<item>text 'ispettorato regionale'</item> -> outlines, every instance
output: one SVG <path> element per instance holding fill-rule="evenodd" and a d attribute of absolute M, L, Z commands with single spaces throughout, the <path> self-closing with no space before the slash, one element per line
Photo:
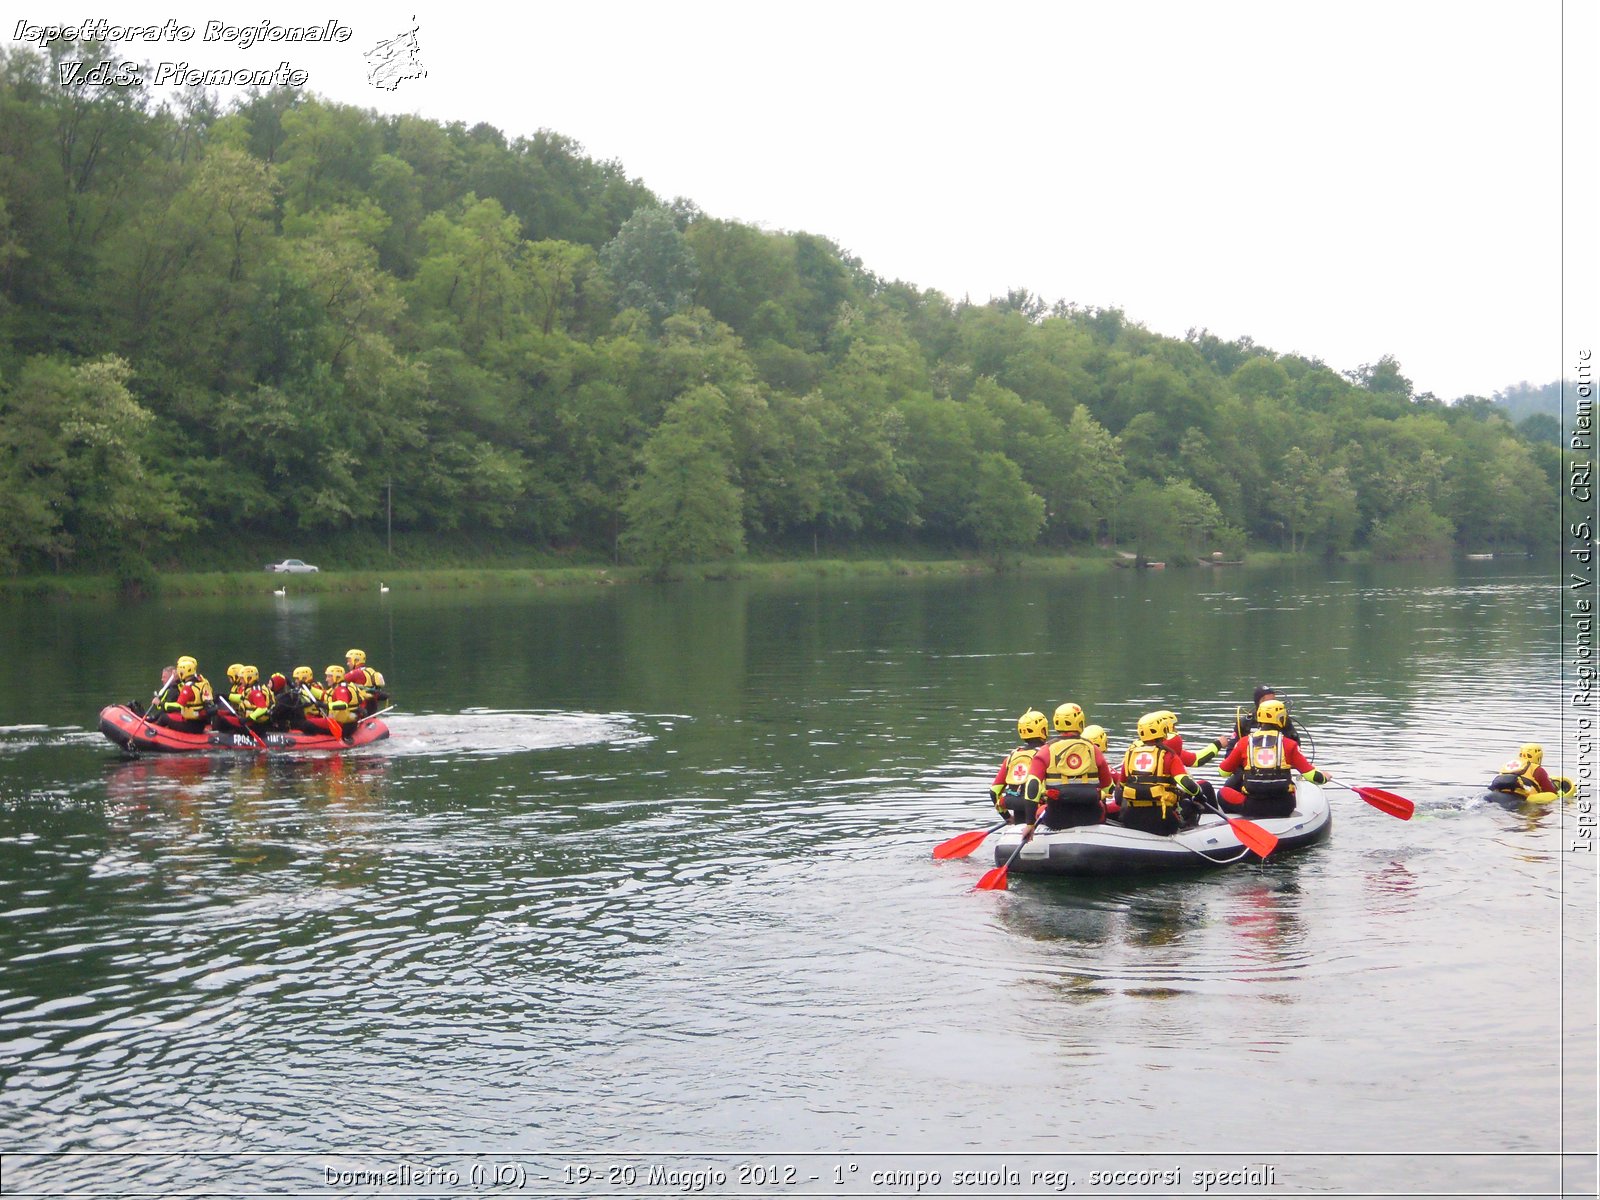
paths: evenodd
<path fill-rule="evenodd" d="M 74 24 L 34 24 L 24 19 L 16 22 L 11 40 L 43 46 L 58 41 L 85 41 L 105 43 L 150 42 L 192 42 L 198 34 L 201 42 L 229 44 L 245 50 L 259 43 L 310 43 L 347 42 L 353 35 L 353 28 L 334 19 L 307 25 L 285 25 L 266 20 L 250 24 L 233 25 L 219 20 L 206 21 L 203 26 L 188 25 L 170 18 L 158 24 L 125 24 L 97 17 Z"/>

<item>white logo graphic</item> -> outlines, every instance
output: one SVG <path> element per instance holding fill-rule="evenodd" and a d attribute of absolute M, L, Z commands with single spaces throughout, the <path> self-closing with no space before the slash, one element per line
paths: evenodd
<path fill-rule="evenodd" d="M 368 78 L 370 85 L 392 91 L 405 79 L 426 78 L 427 72 L 420 59 L 419 28 L 414 15 L 412 26 L 394 37 L 378 43 L 364 55 L 369 61 Z"/>

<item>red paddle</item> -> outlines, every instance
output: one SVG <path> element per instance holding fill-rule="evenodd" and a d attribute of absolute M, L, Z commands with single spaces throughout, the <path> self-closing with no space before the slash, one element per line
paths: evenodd
<path fill-rule="evenodd" d="M 1030 825 L 1025 827 L 1025 832 L 1017 848 L 1003 865 L 991 869 L 983 874 L 975 886 L 975 890 L 1007 890 L 1006 876 L 1010 866 L 1016 861 L 1022 850 L 1031 839 L 1035 827 Z"/>
<path fill-rule="evenodd" d="M 972 853 L 990 833 L 1005 827 L 1006 822 L 1001 822 L 987 829 L 971 831 L 952 837 L 934 848 L 931 855 L 936 859 L 947 859 L 964 857 Z"/>
<path fill-rule="evenodd" d="M 1354 786 L 1329 778 L 1325 781 L 1354 792 L 1369 804 L 1401 820 L 1410 820 L 1414 812 L 1415 806 L 1411 800 L 1390 792 L 1376 788 Z"/>
<path fill-rule="evenodd" d="M 1210 809 L 1223 817 L 1241 843 L 1260 858 L 1265 859 L 1277 846 L 1279 839 L 1275 834 L 1261 826 L 1244 818 L 1231 816 L 1218 805 Z"/>
<path fill-rule="evenodd" d="M 246 732 L 250 734 L 260 750 L 267 751 L 268 747 L 261 737 L 256 733 L 247 720 L 240 715 L 223 696 L 217 696 L 217 701 L 227 712 L 238 720 Z"/>

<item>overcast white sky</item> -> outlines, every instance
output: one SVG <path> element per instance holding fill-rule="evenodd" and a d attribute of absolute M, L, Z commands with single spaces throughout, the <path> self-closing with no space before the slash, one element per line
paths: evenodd
<path fill-rule="evenodd" d="M 1448 399 L 1571 375 L 1577 346 L 1594 344 L 1596 127 L 1600 0 L 1342 0 L 1337 6 L 1276 0 L 986 0 L 982 3 L 676 0 L 480 6 L 423 1 L 262 5 L 127 0 L 101 8 L 24 0 L 9 7 L 0 39 L 14 41 L 17 22 L 176 20 L 199 28 L 193 42 L 144 42 L 128 57 L 214 68 L 290 65 L 309 71 L 307 89 L 347 104 L 500 127 L 512 138 L 544 127 L 575 138 L 593 158 L 615 159 L 665 199 L 684 195 L 713 216 L 829 236 L 879 274 L 980 302 L 1015 287 L 1089 306 L 1118 306 L 1151 329 L 1180 337 L 1191 326 L 1322 359 L 1341 371 L 1392 353 L 1418 388 Z M 353 28 L 349 41 L 324 47 L 203 41 L 206 21 L 254 25 L 267 18 L 283 26 L 337 20 Z M 427 76 L 384 90 L 369 83 L 364 52 L 414 23 Z"/>

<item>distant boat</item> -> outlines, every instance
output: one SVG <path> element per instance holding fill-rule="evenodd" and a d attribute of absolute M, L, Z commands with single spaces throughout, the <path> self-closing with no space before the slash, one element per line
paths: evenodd
<path fill-rule="evenodd" d="M 1494 558 L 1494 554 L 1492 552 L 1488 553 L 1470 553 L 1465 555 L 1465 558 L 1472 560 L 1490 560 Z"/>

